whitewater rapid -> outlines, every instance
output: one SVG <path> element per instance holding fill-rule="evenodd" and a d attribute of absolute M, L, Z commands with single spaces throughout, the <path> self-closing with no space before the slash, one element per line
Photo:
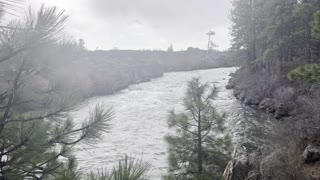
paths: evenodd
<path fill-rule="evenodd" d="M 249 141 L 253 141 L 260 138 L 264 133 L 260 130 L 265 128 L 267 117 L 249 108 L 244 106 L 237 100 L 234 97 L 231 90 L 226 90 L 225 87 L 229 79 L 229 74 L 235 71 L 237 68 L 218 68 L 216 69 L 166 73 L 161 77 L 144 83 L 133 85 L 113 95 L 92 98 L 81 104 L 77 111 L 71 113 L 75 121 L 80 122 L 88 115 L 89 110 L 94 108 L 95 105 L 101 103 L 107 106 L 112 106 L 115 111 L 114 117 L 110 122 L 110 128 L 108 132 L 103 134 L 102 139 L 91 146 L 85 145 L 75 147 L 75 154 L 79 163 L 79 167 L 87 171 L 92 171 L 104 169 L 110 169 L 126 154 L 137 158 L 141 158 L 151 164 L 151 169 L 149 172 L 150 179 L 161 179 L 162 175 L 167 174 L 168 161 L 167 145 L 164 140 L 165 135 L 169 132 L 167 124 L 167 117 L 168 111 L 174 109 L 178 111 L 183 110 L 182 101 L 186 88 L 186 83 L 194 77 L 200 78 L 203 82 L 214 83 L 220 90 L 214 104 L 222 111 L 228 114 L 227 126 L 234 142 Z M 251 134 L 255 132 L 261 133 L 256 135 Z"/>

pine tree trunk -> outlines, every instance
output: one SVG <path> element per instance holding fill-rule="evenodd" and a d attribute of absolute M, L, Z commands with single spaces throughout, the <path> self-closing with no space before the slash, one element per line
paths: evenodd
<path fill-rule="evenodd" d="M 252 0 L 250 1 L 251 11 L 251 37 L 252 35 L 251 40 L 251 61 L 254 61 L 256 58 L 256 27 L 255 27 L 256 25 L 255 10 L 254 0 Z"/>
<path fill-rule="evenodd" d="M 305 29 L 305 36 L 306 42 L 305 53 L 306 61 L 310 63 L 314 60 L 312 60 L 311 47 L 311 41 L 312 35 L 311 37 L 312 32 L 310 23 L 312 19 L 312 15 L 311 8 L 310 9 L 311 4 L 309 0 L 305 0 L 304 2 L 306 5 L 307 9 L 305 9 L 305 17 L 304 21 Z"/>
<path fill-rule="evenodd" d="M 201 136 L 202 136 L 201 128 L 202 130 L 201 125 L 201 114 L 199 109 L 198 116 L 198 149 L 197 147 L 198 151 L 198 174 L 201 174 L 203 170 L 202 163 L 203 165 L 203 161 L 202 146 L 202 140 Z"/>

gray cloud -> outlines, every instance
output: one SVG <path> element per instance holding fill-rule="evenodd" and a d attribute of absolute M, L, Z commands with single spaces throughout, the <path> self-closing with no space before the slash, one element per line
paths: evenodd
<path fill-rule="evenodd" d="M 159 26 L 166 25 L 204 25 L 209 26 L 212 24 L 227 25 L 229 12 L 230 4 L 229 0 L 103 0 L 92 0 L 89 2 L 88 0 L 88 5 L 91 9 L 92 13 L 96 14 L 99 16 L 107 18 L 133 18 L 142 19 L 147 21 L 152 24 Z"/>
<path fill-rule="evenodd" d="M 44 2 L 66 9 L 70 15 L 70 19 L 68 27 L 70 32 L 76 36 L 84 38 L 90 48 L 100 47 L 98 48 L 109 49 L 115 47 L 123 49 L 139 49 L 166 48 L 172 42 L 177 49 L 184 49 L 190 46 L 205 48 L 206 42 L 205 32 L 212 28 L 216 33 L 215 42 L 220 45 L 221 49 L 227 48 L 229 44 L 229 37 L 228 33 L 229 21 L 228 17 L 230 8 L 230 0 L 79 0 L 75 1 L 67 0 L 29 0 L 32 4 L 37 4 Z"/>

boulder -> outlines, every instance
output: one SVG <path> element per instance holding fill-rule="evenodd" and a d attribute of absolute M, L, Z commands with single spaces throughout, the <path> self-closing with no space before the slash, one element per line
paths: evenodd
<path fill-rule="evenodd" d="M 235 87 L 233 90 L 233 93 L 235 97 L 238 97 L 240 95 L 241 91 L 239 88 Z"/>
<path fill-rule="evenodd" d="M 230 73 L 229 76 L 231 77 L 235 77 L 237 75 L 234 73 Z"/>
<path fill-rule="evenodd" d="M 275 107 L 272 106 L 266 109 L 267 114 L 268 113 L 275 113 L 276 111 Z"/>
<path fill-rule="evenodd" d="M 224 175 L 224 179 L 227 180 L 242 180 L 247 178 L 249 172 L 251 167 L 249 164 L 248 154 L 247 153 L 245 148 L 243 147 L 238 147 L 240 148 L 235 148 L 235 150 L 233 154 L 233 160 L 229 161 L 229 162 L 226 169 L 225 170 Z"/>
<path fill-rule="evenodd" d="M 274 100 L 269 98 L 264 98 L 259 104 L 259 108 L 263 110 L 267 110 L 269 108 L 276 109 L 274 108 L 275 104 Z"/>
<path fill-rule="evenodd" d="M 291 179 L 290 176 L 290 174 L 286 173 L 286 166 L 287 166 L 284 160 L 286 159 L 286 153 L 285 155 L 286 149 L 282 148 L 282 149 L 277 150 L 267 156 L 261 161 L 260 165 L 260 169 L 261 179 L 270 180 L 282 180 Z"/>
<path fill-rule="evenodd" d="M 280 118 L 289 116 L 289 111 L 287 107 L 283 104 L 279 104 L 276 109 L 275 113 L 275 117 L 276 119 L 280 119 Z"/>
<path fill-rule="evenodd" d="M 239 94 L 238 98 L 240 101 L 244 101 L 246 96 L 246 95 L 245 91 L 243 91 Z"/>
<path fill-rule="evenodd" d="M 248 163 L 247 161 L 235 160 L 233 163 L 233 167 L 232 176 L 231 180 L 241 180 L 245 179 L 248 175 L 249 170 Z"/>
<path fill-rule="evenodd" d="M 303 153 L 303 157 L 306 163 L 313 163 L 319 161 L 320 161 L 320 146 L 311 145 L 309 144 L 306 149 L 305 149 Z"/>
<path fill-rule="evenodd" d="M 246 96 L 244 102 L 246 105 L 256 105 L 254 106 L 259 105 L 260 101 L 260 98 L 259 98 L 255 96 Z"/>
<path fill-rule="evenodd" d="M 226 89 L 232 89 L 236 86 L 235 79 L 234 78 L 230 78 L 228 84 L 226 85 Z"/>
<path fill-rule="evenodd" d="M 232 89 L 236 86 L 233 84 L 232 84 L 228 83 L 225 87 L 227 89 Z"/>
<path fill-rule="evenodd" d="M 234 159 L 234 160 L 229 161 L 229 162 L 225 170 L 224 175 L 224 179 L 227 180 L 242 180 L 247 178 L 249 170 L 248 166 L 245 161 L 244 163 L 243 161 Z"/>

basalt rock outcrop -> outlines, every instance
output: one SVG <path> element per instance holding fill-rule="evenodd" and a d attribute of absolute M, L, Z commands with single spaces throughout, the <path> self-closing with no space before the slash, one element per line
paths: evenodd
<path fill-rule="evenodd" d="M 303 157 L 306 163 L 313 163 L 319 161 L 320 161 L 320 146 L 313 145 L 309 144 L 306 149 L 305 149 L 303 153 Z"/>

